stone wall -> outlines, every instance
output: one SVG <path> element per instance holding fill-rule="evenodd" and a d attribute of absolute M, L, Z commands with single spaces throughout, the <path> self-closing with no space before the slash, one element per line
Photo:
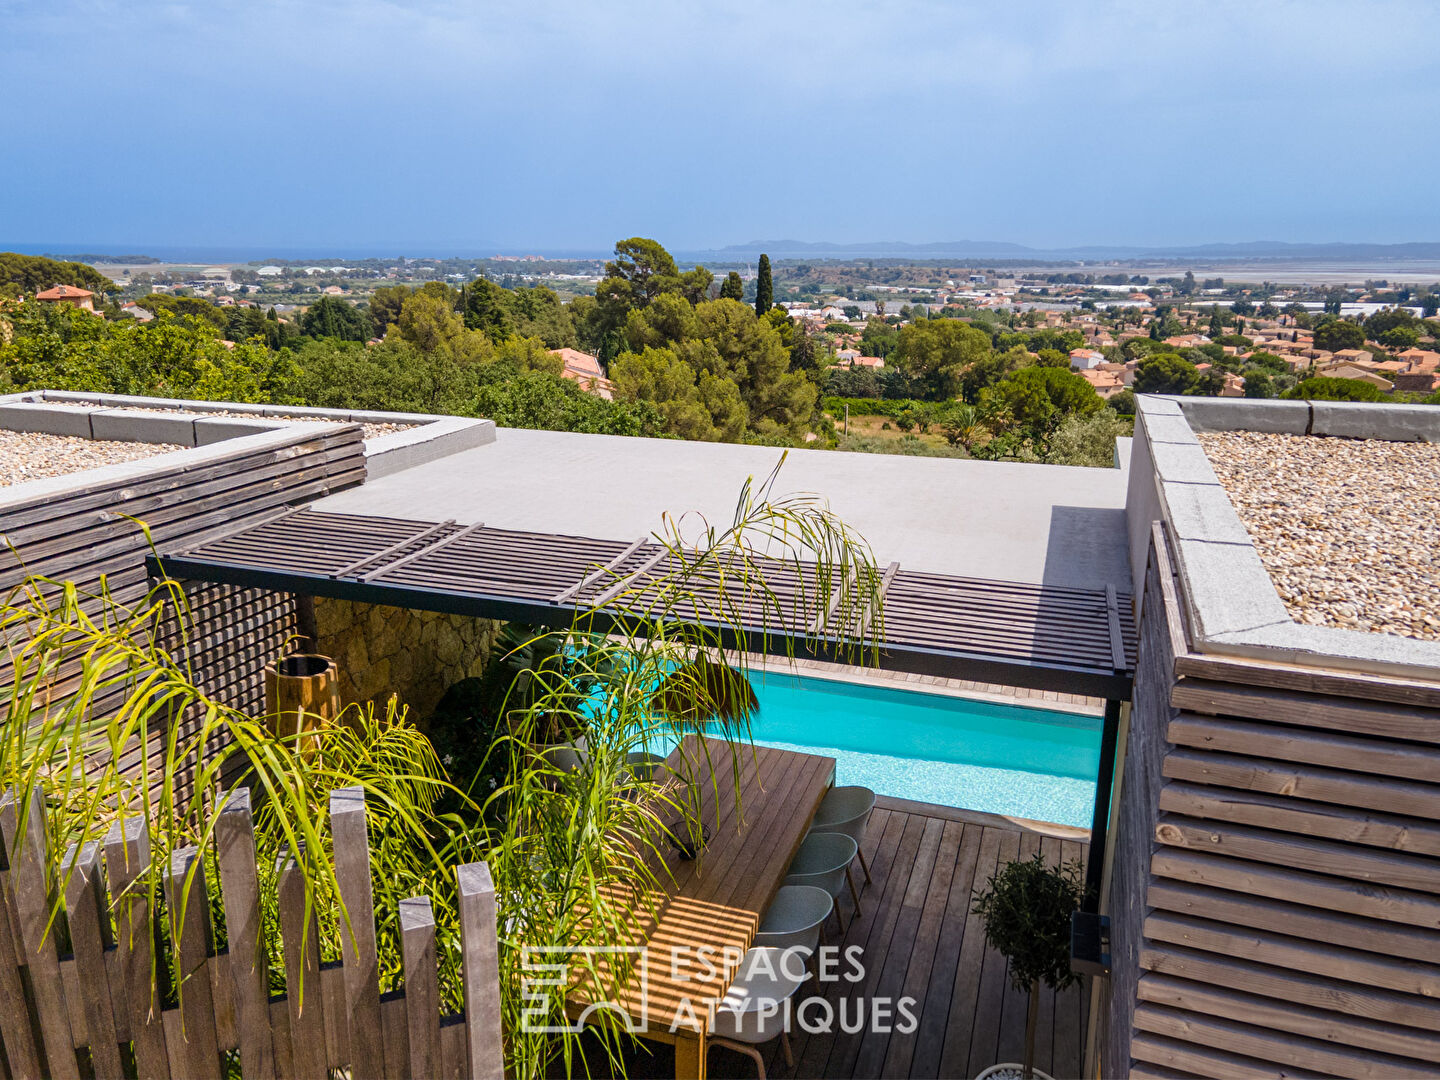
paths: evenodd
<path fill-rule="evenodd" d="M 460 679 L 478 675 L 488 660 L 498 621 L 347 601 L 319 598 L 315 599 L 315 621 L 318 632 L 317 651 L 335 659 L 339 669 L 342 704 L 373 701 L 380 705 L 394 692 L 417 721 L 424 721 L 449 686 Z"/>

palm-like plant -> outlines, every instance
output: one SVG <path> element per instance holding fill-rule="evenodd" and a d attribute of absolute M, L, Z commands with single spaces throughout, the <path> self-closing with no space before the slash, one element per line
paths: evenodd
<path fill-rule="evenodd" d="M 400 971 L 396 903 L 406 896 L 430 896 L 438 924 L 442 1003 L 460 1005 L 454 865 L 488 860 L 499 895 L 503 1009 L 509 1072 L 518 1077 L 540 1077 L 559 1054 L 569 1063 L 580 1044 L 525 1023 L 522 978 L 526 956 L 579 945 L 628 943 L 639 915 L 664 896 L 662 849 L 679 829 L 699 828 L 691 806 L 630 766 L 629 756 L 701 732 L 733 743 L 747 739 L 754 696 L 745 677 L 750 654 L 789 650 L 793 634 L 820 638 L 831 657 L 862 660 L 881 635 L 879 576 L 866 545 L 812 495 L 774 496 L 775 472 L 758 488 L 747 481 L 729 524 L 668 517 L 655 539 L 666 548 L 659 574 L 621 589 L 603 611 L 580 610 L 569 628 L 532 634 L 509 650 L 515 663 L 492 753 L 508 763 L 505 781 L 492 793 L 467 794 L 469 777 L 450 784 L 430 744 L 396 706 L 322 729 L 316 754 L 198 687 L 164 628 L 188 619 L 184 590 L 164 580 L 138 605 L 121 606 L 103 590 L 87 595 L 70 583 L 35 578 L 0 606 L 0 627 L 14 669 L 0 732 L 0 784 L 15 791 L 22 809 L 39 790 L 47 807 L 51 875 L 65 876 L 59 855 L 71 844 L 101 841 L 113 823 L 138 817 L 147 823 L 152 856 L 135 886 L 157 896 L 170 853 L 188 845 L 210 853 L 229 782 L 243 782 L 254 793 L 262 895 L 273 896 L 275 855 L 296 853 L 309 911 L 319 913 L 321 958 L 337 956 L 345 925 L 328 831 L 327 796 L 335 788 L 359 786 L 367 793 L 382 980 L 392 986 Z M 626 967 L 591 964 L 554 992 L 539 1011 L 561 1014 L 571 991 L 586 982 L 603 991 L 628 980 Z M 535 748 L 567 735 L 584 741 L 587 764 L 572 773 Z M 625 1030 L 620 1017 L 601 1015 L 596 1030 L 619 1070 Z M 179 909 L 165 914 L 172 929 L 198 898 L 186 880 Z M 696 782 L 722 782 L 709 759 L 692 763 Z M 278 961 L 278 932 L 271 907 L 266 943 Z M 739 755 L 731 754 L 735 795 L 739 796 Z"/>

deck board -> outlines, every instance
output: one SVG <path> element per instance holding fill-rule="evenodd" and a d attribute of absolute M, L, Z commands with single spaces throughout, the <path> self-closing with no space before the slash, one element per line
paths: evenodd
<path fill-rule="evenodd" d="M 874 880 L 861 894 L 862 917 L 854 918 L 848 893 L 842 900 L 841 915 L 848 920 L 844 936 L 836 936 L 832 920 L 828 944 L 862 947 L 866 977 L 858 983 L 837 982 L 807 993 L 849 1008 L 852 1017 L 861 998 L 911 996 L 920 1026 L 912 1033 L 863 1031 L 792 1036 L 796 1067 L 787 1069 L 778 1041 L 762 1048 L 768 1075 L 782 1079 L 896 1077 L 928 1078 L 973 1075 L 999 1060 L 1019 1060 L 1023 1050 L 1026 997 L 1010 989 L 1004 960 L 986 946 L 970 900 L 1003 862 L 1039 851 L 1050 863 L 1084 858 L 1088 845 L 1062 833 L 977 814 L 960 819 L 938 807 L 932 815 L 912 803 L 903 810 L 884 806 L 874 813 L 863 846 Z M 1058 1078 L 1081 1075 L 1087 985 L 1061 993 L 1043 992 L 1037 1038 L 1037 1065 Z M 709 1050 L 710 1077 L 755 1077 L 755 1063 L 720 1046 Z M 856 863 L 857 886 L 864 880 Z"/>

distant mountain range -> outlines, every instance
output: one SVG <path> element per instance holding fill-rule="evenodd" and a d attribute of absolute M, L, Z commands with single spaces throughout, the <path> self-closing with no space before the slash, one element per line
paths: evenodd
<path fill-rule="evenodd" d="M 686 253 L 723 261 L 756 258 L 762 251 L 774 258 L 901 258 L 920 259 L 989 257 L 1008 261 L 1030 259 L 1049 261 L 1068 261 L 1200 258 L 1221 260 L 1274 258 L 1324 260 L 1379 259 L 1440 259 L 1440 241 L 1396 244 L 1349 243 L 1292 243 L 1280 241 L 1261 241 L 1166 247 L 1099 245 L 1052 249 L 1036 248 L 1004 241 L 966 240 L 918 244 L 894 241 L 863 242 L 850 244 L 788 240 L 772 240 L 733 245 L 713 251 Z"/>
<path fill-rule="evenodd" d="M 1204 261 L 1289 260 L 1355 262 L 1383 260 L 1440 260 L 1440 241 L 1393 244 L 1361 243 L 1294 243 L 1270 240 L 1179 246 L 1091 245 L 1062 248 L 1042 248 L 995 240 L 964 240 L 922 243 L 887 241 L 846 243 L 763 239 L 716 249 L 671 248 L 681 262 L 753 263 L 762 251 L 774 259 L 882 259 L 991 261 L 998 263 L 1085 262 L 1188 259 Z M 367 257 L 386 258 L 403 249 L 411 258 L 485 258 L 498 254 L 536 254 L 553 259 L 608 259 L 613 253 L 607 249 L 523 249 L 480 243 L 464 249 L 452 246 L 397 245 L 335 248 L 269 248 L 114 245 L 0 244 L 0 249 L 37 254 L 54 253 L 95 263 L 157 259 L 167 262 L 203 264 L 241 262 L 257 259 L 315 260 L 323 264 Z M 66 253 L 79 251 L 97 253 L 78 256 Z M 146 252 L 145 256 L 126 254 L 137 251 Z"/>

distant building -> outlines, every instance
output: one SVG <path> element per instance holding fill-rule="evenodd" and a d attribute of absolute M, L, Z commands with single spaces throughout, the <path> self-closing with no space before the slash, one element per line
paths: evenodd
<path fill-rule="evenodd" d="M 613 385 L 605 376 L 597 357 L 570 348 L 550 349 L 552 354 L 560 357 L 563 364 L 562 377 L 575 381 L 585 390 L 607 400 L 613 400 Z"/>
<path fill-rule="evenodd" d="M 1384 391 L 1388 391 L 1394 388 L 1394 384 L 1389 380 L 1374 372 L 1351 365 L 1342 363 L 1335 365 L 1330 365 L 1320 369 L 1321 373 L 1327 377 L 1357 380 L 1369 383 Z"/>
<path fill-rule="evenodd" d="M 1421 371 L 1426 372 L 1433 372 L 1440 368 L 1440 352 L 1433 351 L 1416 348 L 1410 348 L 1399 353 L 1398 358 L 1408 364 L 1411 372 Z"/>
<path fill-rule="evenodd" d="M 60 285 L 36 293 L 35 300 L 50 303 L 65 303 L 89 311 L 95 311 L 93 300 L 95 294 L 88 290 L 72 286 Z"/>
<path fill-rule="evenodd" d="M 1105 362 L 1105 358 L 1103 353 L 1095 349 L 1079 348 L 1072 350 L 1069 354 L 1071 367 L 1080 370 L 1092 369 Z"/>
<path fill-rule="evenodd" d="M 1102 398 L 1110 398 L 1127 387 L 1121 372 L 1095 369 L 1082 369 L 1077 373 L 1091 385 Z"/>

